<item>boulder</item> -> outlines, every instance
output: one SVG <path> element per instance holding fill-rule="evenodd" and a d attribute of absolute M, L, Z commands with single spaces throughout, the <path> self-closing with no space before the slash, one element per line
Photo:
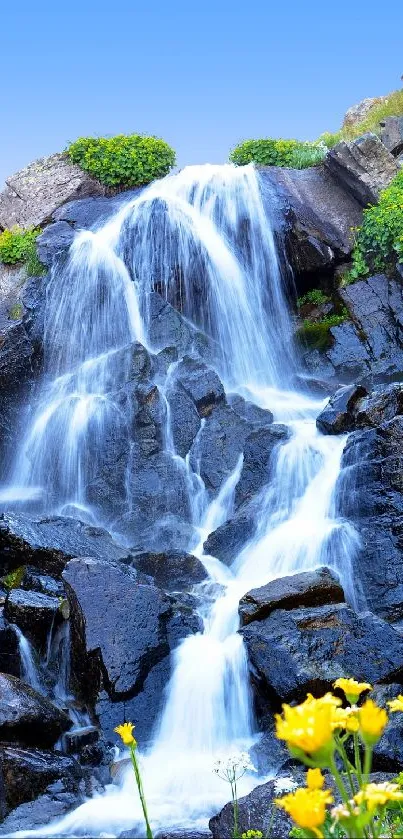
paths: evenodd
<path fill-rule="evenodd" d="M 209 416 L 215 406 L 225 401 L 225 394 L 223 386 L 216 372 L 200 360 L 187 356 L 185 356 L 178 364 L 175 371 L 175 379 L 179 381 L 184 390 L 192 400 L 200 417 L 205 417 Z"/>
<path fill-rule="evenodd" d="M 74 238 L 75 233 L 71 225 L 64 221 L 59 221 L 46 226 L 45 230 L 37 237 L 36 244 L 37 254 L 41 263 L 49 268 L 51 268 L 56 258 L 68 250 Z"/>
<path fill-rule="evenodd" d="M 379 771 L 397 773 L 403 771 L 403 719 L 401 713 L 390 713 L 388 723 L 381 738 L 374 748 L 373 759 L 373 769 Z M 371 696 L 377 704 L 385 708 L 389 714 L 387 702 L 395 698 L 402 693 L 402 684 L 395 684 L 375 686 Z"/>
<path fill-rule="evenodd" d="M 225 564 L 230 566 L 241 551 L 254 535 L 256 530 L 255 516 L 250 508 L 247 507 L 239 511 L 232 517 L 214 531 L 210 533 L 203 546 L 204 553 L 215 557 Z"/>
<path fill-rule="evenodd" d="M 190 454 L 190 462 L 192 469 L 197 472 L 200 468 L 200 475 L 209 493 L 213 497 L 217 495 L 223 483 L 234 471 L 243 450 L 244 441 L 250 429 L 249 424 L 235 413 L 229 405 L 218 405 L 207 419 L 192 447 Z"/>
<path fill-rule="evenodd" d="M 355 421 L 354 428 L 376 427 L 386 422 L 403 413 L 403 385 L 399 384 L 393 384 L 389 385 L 381 386 L 358 402 L 355 407 Z"/>
<path fill-rule="evenodd" d="M 70 811 L 78 807 L 85 800 L 85 791 L 81 789 L 78 794 L 70 791 L 67 784 L 57 780 L 47 788 L 46 792 L 37 799 L 22 804 L 10 813 L 0 825 L 0 836 L 8 837 L 19 831 L 25 832 L 35 829 L 40 831 L 44 824 L 50 824 L 65 815 Z"/>
<path fill-rule="evenodd" d="M 235 503 L 238 507 L 248 502 L 269 484 L 275 470 L 275 453 L 278 446 L 284 444 L 290 437 L 290 431 L 285 425 L 274 424 L 258 428 L 246 437 L 243 449 L 244 454 L 241 475 L 236 487 L 235 496 Z"/>
<path fill-rule="evenodd" d="M 303 607 L 314 607 L 328 604 L 344 602 L 344 592 L 338 580 L 328 568 L 320 568 L 313 571 L 304 572 L 274 580 L 259 588 L 250 590 L 240 599 L 239 610 L 242 625 L 246 625 L 254 621 L 264 620 L 276 609 L 288 610 Z"/>
<path fill-rule="evenodd" d="M 393 116 L 385 118 L 381 122 L 381 139 L 383 143 L 389 151 L 394 157 L 398 157 L 403 151 L 403 116 Z"/>
<path fill-rule="evenodd" d="M 115 196 L 95 196 L 73 200 L 63 204 L 54 211 L 52 215 L 52 220 L 56 222 L 62 221 L 67 222 L 76 230 L 97 228 L 106 222 L 123 204 L 139 195 L 142 188 L 135 189 L 124 191 Z"/>
<path fill-rule="evenodd" d="M 71 557 L 92 555 L 107 561 L 114 561 L 124 558 L 128 552 L 113 541 L 109 533 L 101 528 L 95 527 L 74 519 L 55 516 L 32 516 L 21 513 L 17 514 L 11 513 L 0 515 L 0 573 L 5 573 L 27 563 L 42 571 L 58 576 Z"/>
<path fill-rule="evenodd" d="M 359 125 L 368 117 L 372 110 L 382 104 L 387 102 L 390 94 L 377 97 L 369 97 L 362 100 L 359 103 L 352 106 L 346 111 L 343 122 L 343 128 L 351 129 Z"/>
<path fill-rule="evenodd" d="M 265 620 L 252 622 L 242 630 L 251 664 L 266 691 L 273 691 L 284 700 L 303 698 L 308 691 L 315 692 L 329 690 L 337 677 L 354 675 L 357 679 L 372 683 L 399 680 L 403 675 L 403 637 L 381 619 L 370 614 L 358 615 L 342 603 L 309 608 L 302 608 L 290 610 L 279 609 L 272 612 Z"/>
<path fill-rule="evenodd" d="M 15 623 L 27 637 L 35 642 L 36 646 L 44 650 L 47 644 L 49 633 L 57 621 L 62 619 L 60 608 L 60 602 L 58 596 L 52 596 L 34 591 L 27 591 L 16 587 L 10 593 L 5 606 L 5 616 L 10 623 Z"/>
<path fill-rule="evenodd" d="M 25 802 L 35 799 L 45 791 L 49 784 L 58 779 L 63 779 L 66 785 L 68 784 L 72 791 L 77 792 L 82 775 L 81 767 L 75 759 L 52 751 L 29 750 L 7 745 L 0 747 L 0 770 L 3 776 L 3 780 L 6 793 L 6 803 L 10 808 L 14 808 Z"/>
<path fill-rule="evenodd" d="M 249 794 L 239 799 L 238 804 L 238 814 L 239 836 L 250 830 L 260 831 L 265 836 L 277 837 L 275 839 L 288 839 L 292 823 L 287 814 L 274 805 L 274 799 L 281 794 L 281 789 L 288 790 L 291 782 L 291 790 L 302 783 L 302 773 L 283 772 L 277 779 L 258 786 Z M 234 831 L 233 808 L 231 801 L 215 816 L 209 820 L 209 826 L 214 839 L 232 839 Z"/>
<path fill-rule="evenodd" d="M 400 170 L 393 156 L 375 134 L 368 133 L 357 139 L 349 142 L 342 141 L 330 150 L 325 160 L 325 166 L 330 172 L 353 196 L 363 207 L 377 202 L 381 191 L 386 188 Z"/>
<path fill-rule="evenodd" d="M 357 405 L 367 393 L 366 389 L 359 385 L 349 385 L 341 388 L 332 396 L 326 406 L 317 418 L 316 422 L 319 429 L 324 433 L 333 434 L 337 434 L 349 431 L 354 429 L 356 421 L 355 414 L 355 409 Z"/>
<path fill-rule="evenodd" d="M 20 584 L 20 588 L 39 593 L 53 597 L 61 598 L 65 597 L 65 593 L 63 583 L 55 578 L 45 574 L 41 574 L 36 568 L 30 567 L 26 567 L 24 575 Z"/>
<path fill-rule="evenodd" d="M 152 577 L 155 585 L 167 591 L 185 591 L 207 578 L 208 574 L 201 561 L 197 558 L 189 554 L 171 552 L 159 554 L 147 553 L 135 555 L 130 566 L 140 572 Z"/>
<path fill-rule="evenodd" d="M 35 692 L 32 688 L 13 676 L 0 673 L 0 741 L 15 742 L 42 748 L 49 748 L 53 746 L 63 732 L 71 726 L 71 722 L 67 715 L 54 705 L 46 698 Z"/>
<path fill-rule="evenodd" d="M 185 458 L 193 444 L 201 426 L 201 420 L 196 407 L 192 399 L 184 389 L 179 381 L 174 380 L 169 386 L 166 394 L 169 407 L 169 420 L 173 446 L 174 450 L 180 457 Z"/>
<path fill-rule="evenodd" d="M 212 340 L 188 321 L 171 305 L 156 292 L 151 292 L 148 297 L 147 315 L 148 325 L 148 333 L 150 344 L 155 352 L 175 345 L 180 356 L 190 353 L 196 352 L 209 362 L 213 362 L 217 355 L 218 349 Z"/>
<path fill-rule="evenodd" d="M 7 179 L 5 189 L 0 194 L 0 228 L 10 228 L 16 225 L 23 227 L 36 227 L 42 225 L 51 219 L 52 214 L 57 207 L 72 199 L 93 195 L 102 195 L 105 191 L 105 187 L 85 172 L 77 165 L 72 163 L 65 153 L 57 153 L 46 158 L 42 158 L 32 163 Z"/>
<path fill-rule="evenodd" d="M 231 407 L 235 412 L 239 416 L 244 419 L 253 426 L 258 427 L 267 426 L 273 422 L 273 413 L 267 409 L 263 409 L 254 403 L 246 400 L 238 394 L 228 394 L 228 401 Z"/>
<path fill-rule="evenodd" d="M 312 275 L 334 265 L 335 261 L 346 258 L 350 254 L 352 247 L 351 228 L 361 225 L 362 209 L 356 198 L 345 190 L 343 186 L 323 165 L 302 170 L 287 169 L 276 167 L 259 167 L 259 175 L 262 186 L 263 201 L 272 209 L 273 203 L 273 191 L 278 205 L 284 216 L 284 242 L 288 259 L 298 279 L 305 275 Z"/>
<path fill-rule="evenodd" d="M 63 575 L 71 608 L 72 640 L 72 663 L 74 680 L 81 693 L 92 703 L 97 703 L 97 711 L 105 734 L 115 740 L 112 730 L 123 718 L 122 714 L 135 705 L 142 709 L 143 719 L 136 713 L 142 737 L 148 735 L 161 707 L 163 687 L 169 677 L 171 649 L 175 648 L 182 638 L 200 629 L 199 619 L 194 616 L 191 606 L 169 599 L 164 592 L 152 585 L 140 584 L 134 569 L 89 559 L 76 559 L 68 564 Z"/>

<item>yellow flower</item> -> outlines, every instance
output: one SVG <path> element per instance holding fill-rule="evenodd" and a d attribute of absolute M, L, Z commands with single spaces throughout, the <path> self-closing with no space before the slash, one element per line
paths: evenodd
<path fill-rule="evenodd" d="M 332 725 L 332 717 L 335 705 L 324 697 L 318 700 L 309 695 L 307 699 L 298 706 L 292 707 L 287 704 L 283 705 L 283 716 L 276 714 L 276 735 L 278 739 L 285 740 L 292 754 L 302 758 L 304 753 L 315 757 L 320 760 L 325 759 L 334 749 Z"/>
<path fill-rule="evenodd" d="M 356 709 L 350 708 L 335 708 L 334 710 L 332 724 L 333 729 L 342 728 L 349 732 L 357 732 L 359 729 L 359 722 Z"/>
<path fill-rule="evenodd" d="M 127 722 L 118 726 L 114 730 L 121 738 L 125 746 L 136 746 L 137 742 L 133 736 L 132 731 L 133 733 L 134 726 L 131 722 Z"/>
<path fill-rule="evenodd" d="M 330 791 L 326 791 L 315 789 L 299 788 L 293 793 L 287 795 L 280 799 L 275 799 L 276 805 L 287 812 L 298 826 L 302 828 L 311 830 L 318 838 L 324 836 L 319 829 L 324 823 L 326 814 L 326 805 L 333 802 L 333 797 Z"/>
<path fill-rule="evenodd" d="M 388 705 L 391 712 L 402 712 L 403 710 L 403 695 L 399 694 L 396 698 L 392 700 L 387 702 Z"/>
<path fill-rule="evenodd" d="M 403 801 L 403 793 L 400 789 L 399 785 L 395 783 L 383 782 L 385 783 L 369 783 L 354 796 L 354 800 L 359 804 L 365 803 L 369 811 L 373 811 L 377 807 L 385 805 L 388 801 Z"/>
<path fill-rule="evenodd" d="M 358 709 L 358 714 L 360 726 L 359 731 L 361 737 L 364 743 L 368 745 L 375 745 L 381 737 L 388 720 L 387 712 L 382 708 L 378 707 L 373 700 L 367 699 L 363 706 Z"/>
<path fill-rule="evenodd" d="M 334 688 L 340 688 L 344 693 L 347 699 L 350 704 L 355 704 L 362 693 L 367 690 L 372 690 L 372 686 L 368 683 L 360 683 L 353 679 L 338 678 L 334 683 Z"/>
<path fill-rule="evenodd" d="M 307 772 L 306 782 L 307 784 L 307 788 L 311 790 L 322 789 L 325 779 L 321 772 L 320 768 L 309 768 Z"/>

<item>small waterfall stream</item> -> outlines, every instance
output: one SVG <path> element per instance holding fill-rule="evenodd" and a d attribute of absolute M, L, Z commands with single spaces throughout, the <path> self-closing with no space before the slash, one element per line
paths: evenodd
<path fill-rule="evenodd" d="M 37 409 L 18 458 L 6 497 L 31 498 L 32 507 L 72 515 L 109 526 L 107 511 L 90 501 L 87 492 L 106 433 L 118 433 L 129 420 L 114 396 L 126 376 L 127 346 L 136 339 L 153 351 L 160 349 L 149 341 L 149 293 L 155 287 L 191 321 L 215 340 L 220 354 L 215 363 L 227 392 L 238 392 L 261 407 L 273 411 L 275 421 L 287 424 L 291 438 L 275 452 L 274 477 L 258 498 L 255 536 L 235 559 L 230 570 L 213 557 L 204 556 L 202 546 L 207 535 L 231 516 L 235 488 L 242 470 L 242 457 L 210 505 L 202 480 L 174 450 L 167 409 L 166 450 L 188 476 L 190 500 L 201 543 L 194 551 L 202 560 L 210 576 L 209 594 L 202 601 L 203 632 L 185 639 L 175 653 L 171 681 L 167 687 L 164 709 L 148 751 L 142 758 L 144 784 L 153 828 L 205 826 L 209 816 L 227 801 L 228 791 L 211 770 L 215 759 L 238 749 L 247 750 L 256 740 L 246 654 L 238 628 L 238 602 L 244 592 L 278 577 L 327 564 L 341 576 L 349 600 L 356 605 L 351 565 L 358 543 L 354 529 L 335 515 L 335 492 L 345 438 L 323 437 L 316 428 L 315 419 L 323 403 L 291 388 L 297 365 L 292 348 L 292 330 L 276 248 L 274 197 L 271 219 L 261 200 L 258 175 L 252 166 L 237 168 L 229 165 L 192 167 L 149 186 L 99 230 L 77 234 L 66 267 L 53 275 L 48 293 L 45 342 L 46 374 Z M 137 825 L 141 835 L 141 817 L 129 768 L 119 786 L 111 785 L 103 797 L 88 801 L 57 824 L 43 827 L 40 835 L 116 835 Z M 240 786 L 241 795 L 256 785 L 256 776 L 245 776 Z"/>

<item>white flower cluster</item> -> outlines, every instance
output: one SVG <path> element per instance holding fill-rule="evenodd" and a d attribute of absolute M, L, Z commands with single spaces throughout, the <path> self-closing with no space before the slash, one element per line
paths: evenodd
<path fill-rule="evenodd" d="M 274 787 L 276 794 L 291 792 L 297 788 L 297 783 L 290 777 L 285 777 L 277 779 L 274 783 Z"/>
<path fill-rule="evenodd" d="M 252 763 L 248 753 L 244 752 L 242 752 L 231 755 L 224 759 L 219 759 L 214 763 L 213 770 L 219 777 L 232 783 L 242 777 L 246 772 L 257 771 Z"/>

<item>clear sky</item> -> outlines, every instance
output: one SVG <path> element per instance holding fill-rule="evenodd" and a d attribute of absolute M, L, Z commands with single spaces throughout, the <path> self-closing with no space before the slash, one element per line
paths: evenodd
<path fill-rule="evenodd" d="M 0 181 L 35 158 L 60 150 L 79 136 L 139 132 L 161 136 L 175 147 L 179 164 L 226 161 L 230 148 L 241 140 L 271 135 L 312 140 L 324 130 L 337 130 L 347 107 L 365 97 L 386 93 L 400 86 L 403 69 L 403 0 L 241 0 L 91 0 L 3 0 L 0 16 L 0 58 L 1 80 L 0 117 Z"/>

